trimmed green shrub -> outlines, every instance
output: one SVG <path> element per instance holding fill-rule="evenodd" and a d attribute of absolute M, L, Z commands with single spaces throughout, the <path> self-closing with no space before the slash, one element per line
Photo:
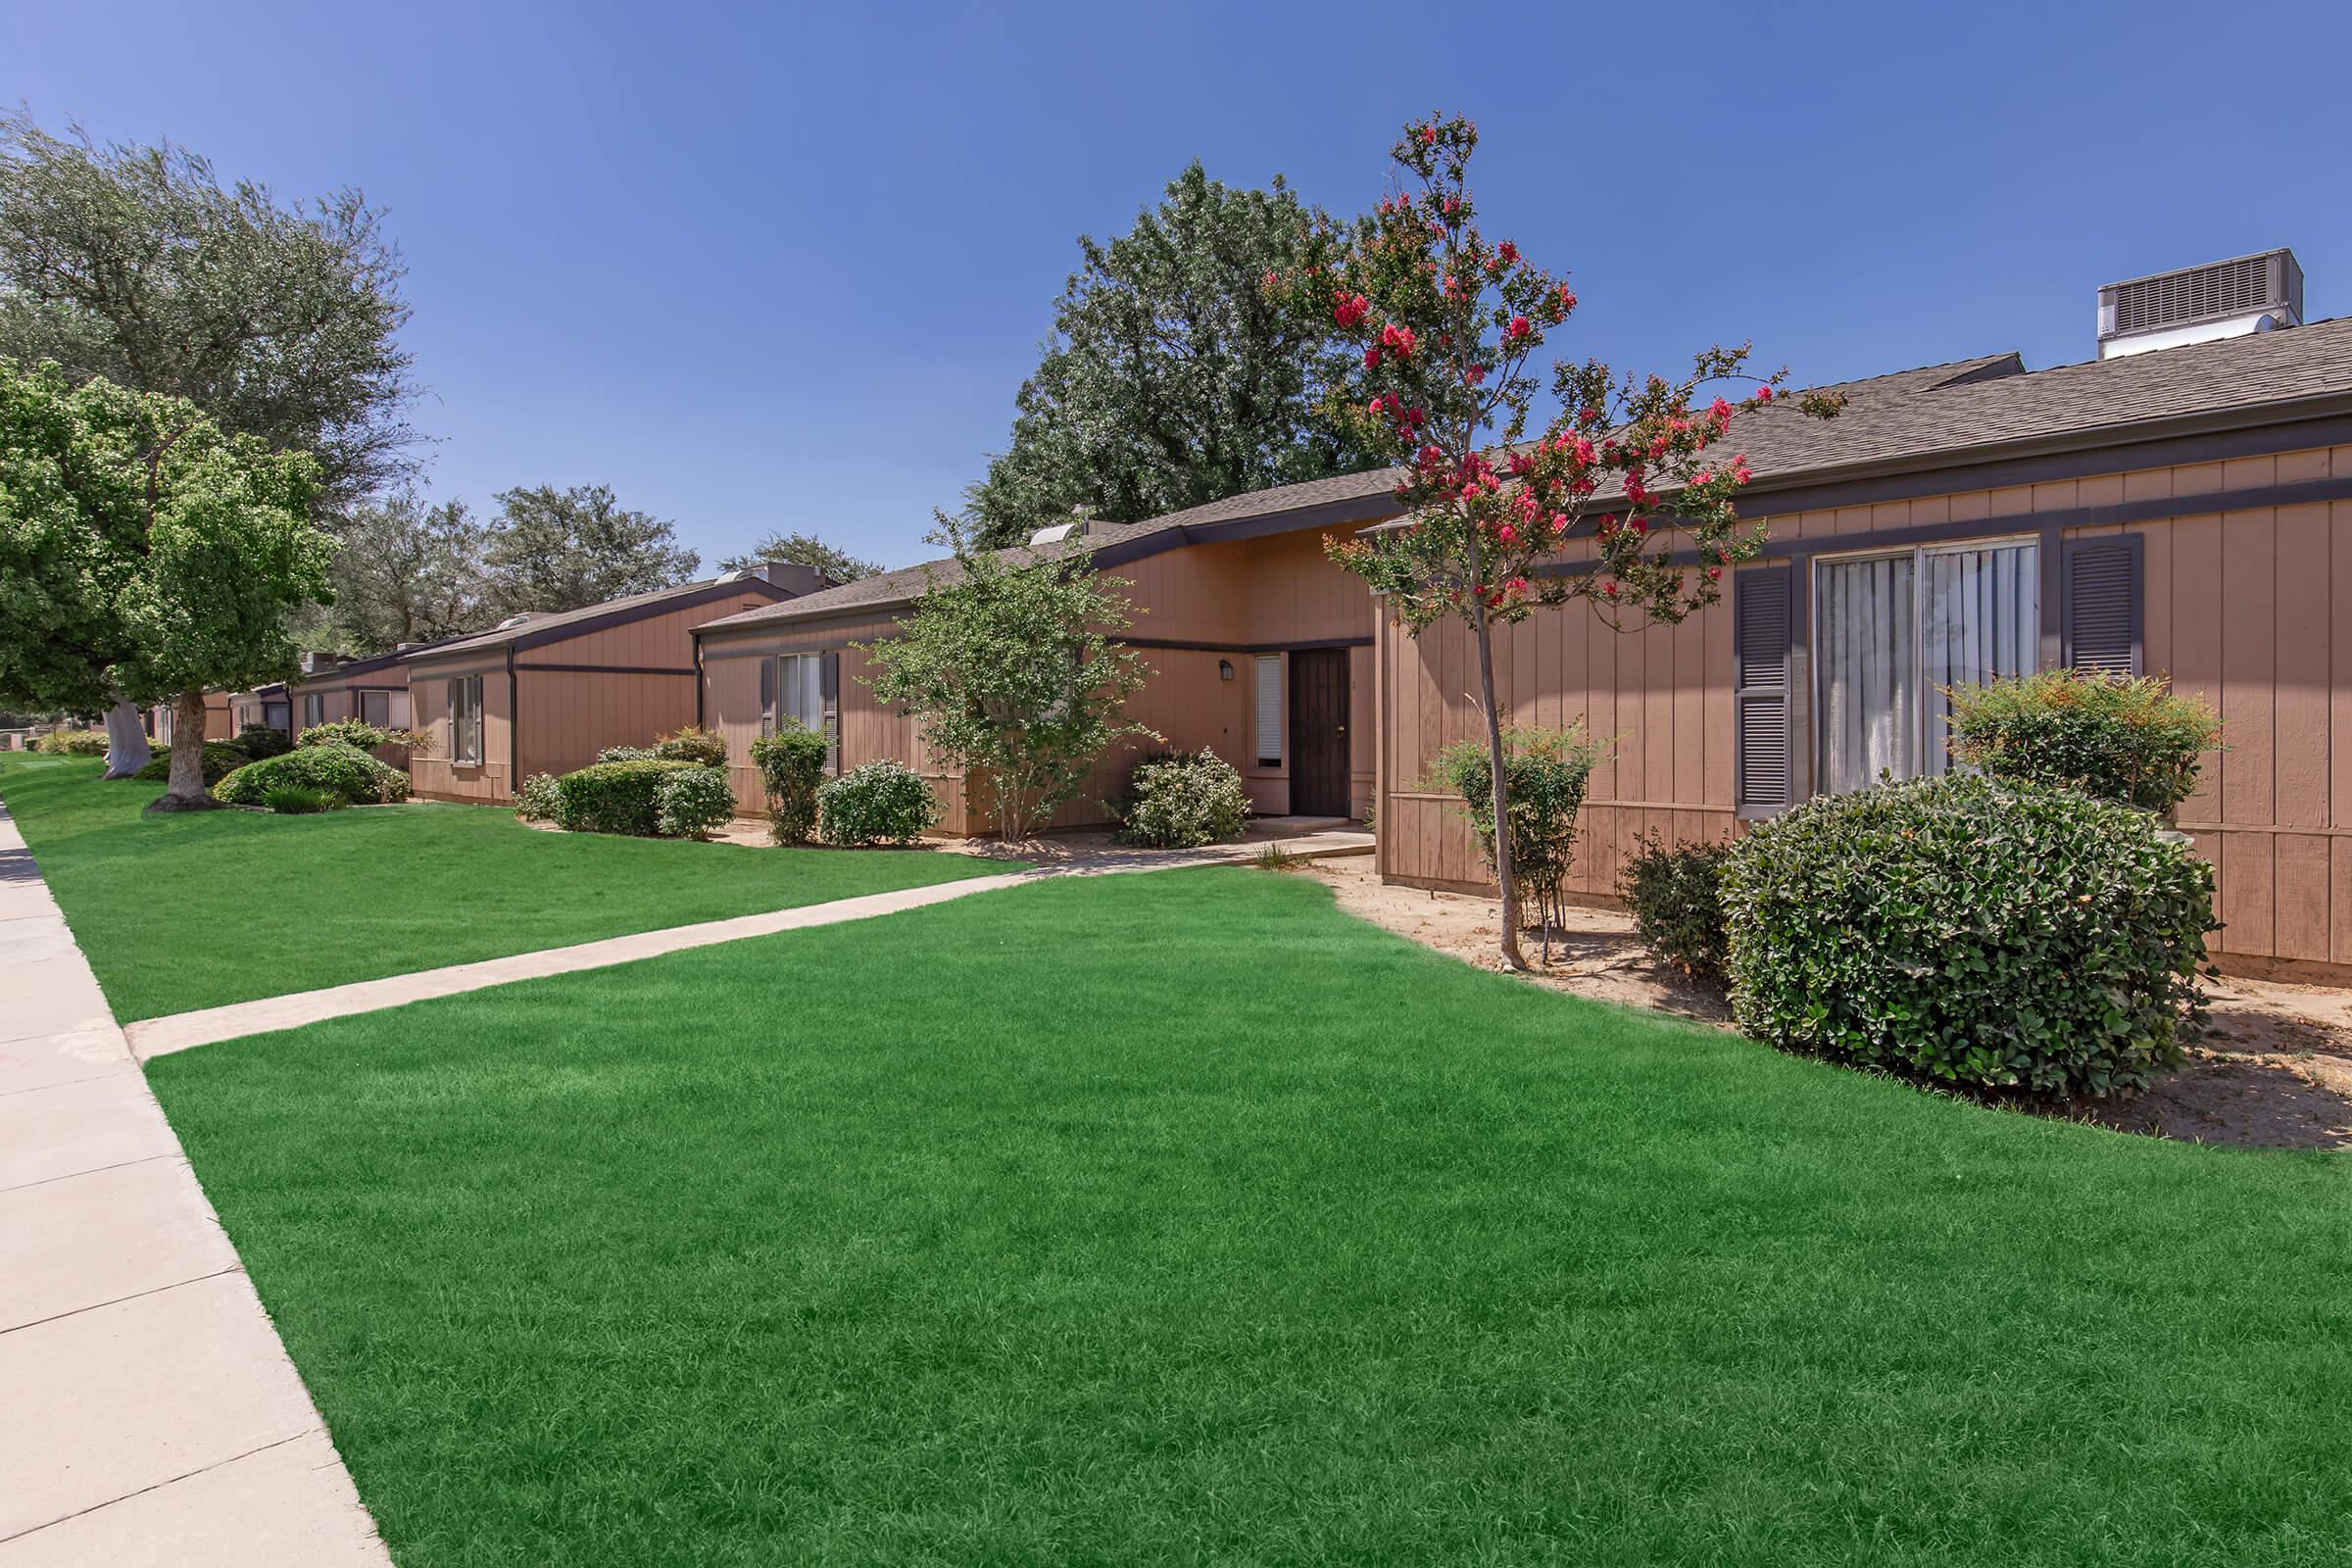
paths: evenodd
<path fill-rule="evenodd" d="M 651 760 L 659 759 L 657 749 L 651 746 L 614 745 L 604 748 L 597 753 L 595 760 L 598 764 L 617 762 Z"/>
<path fill-rule="evenodd" d="M 2060 785 L 2160 813 L 2171 811 L 2196 788 L 2201 754 L 2221 747 L 2222 722 L 2203 702 L 2174 695 L 2162 676 L 2126 680 L 2083 671 L 2056 669 L 1981 686 L 1955 686 L 1946 693 L 1951 706 L 1949 751 L 1954 759 L 1993 776 Z"/>
<path fill-rule="evenodd" d="M 78 757 L 103 757 L 108 749 L 105 731 L 94 729 L 60 729 L 40 737 L 33 743 L 32 751 L 49 755 Z"/>
<path fill-rule="evenodd" d="M 560 781 L 556 775 L 543 772 L 528 776 L 523 780 L 516 797 L 516 815 L 524 820 L 555 821 L 558 814 Z"/>
<path fill-rule="evenodd" d="M 2180 1062 L 2180 1030 L 2203 1017 L 2198 975 L 2212 919 L 2213 871 L 2148 812 L 2050 786 L 1961 774 L 1886 785 L 1802 806 L 1758 827 L 1733 847 L 1722 873 L 1733 1004 L 1740 1028 L 1767 1043 L 1954 1085 L 2053 1096 L 2132 1094 Z"/>
<path fill-rule="evenodd" d="M 639 836 L 660 836 L 660 785 L 669 774 L 694 765 L 683 761 L 643 758 L 593 764 L 563 776 L 557 783 L 555 820 L 563 829 Z"/>
<path fill-rule="evenodd" d="M 657 741 L 654 751 L 660 758 L 688 760 L 709 766 L 724 767 L 728 761 L 728 749 L 724 738 L 714 731 L 694 726 L 687 726 Z"/>
<path fill-rule="evenodd" d="M 733 818 L 736 804 L 723 766 L 692 764 L 671 771 L 658 786 L 658 827 L 662 836 L 700 839 L 712 830 L 725 827 Z"/>
<path fill-rule="evenodd" d="M 1507 811 L 1511 820 L 1510 855 L 1522 894 L 1545 929 L 1546 947 L 1553 919 L 1564 915 L 1563 887 L 1572 866 L 1580 813 L 1592 770 L 1607 754 L 1608 744 L 1589 739 L 1580 720 L 1559 731 L 1513 724 L 1502 729 Z M 1491 872 L 1495 861 L 1492 773 L 1485 740 L 1475 736 L 1443 749 L 1434 760 L 1433 772 L 1439 785 L 1458 794 Z"/>
<path fill-rule="evenodd" d="M 394 745 L 411 751 L 420 749 L 429 738 L 423 732 L 380 727 L 356 719 L 338 719 L 324 722 L 302 730 L 295 743 L 298 748 L 339 742 L 366 750 Z"/>
<path fill-rule="evenodd" d="M 825 783 L 817 792 L 820 838 L 827 844 L 842 847 L 912 843 L 943 815 L 939 801 L 927 783 L 904 762 L 876 760 Z"/>
<path fill-rule="evenodd" d="M 1193 753 L 1154 753 L 1140 759 L 1131 775 L 1126 798 L 1105 803 L 1119 826 L 1118 837 L 1123 842 L 1152 848 L 1184 849 L 1239 839 L 1244 835 L 1250 805 L 1240 772 L 1210 749 Z"/>
<path fill-rule="evenodd" d="M 344 743 L 327 743 L 294 750 L 239 767 L 220 780 L 215 792 L 220 800 L 234 805 L 262 806 L 272 789 L 291 786 L 324 789 L 348 805 L 382 804 L 407 800 L 410 788 L 409 774 Z"/>
<path fill-rule="evenodd" d="M 1727 841 L 1668 843 L 1660 834 L 1637 834 L 1637 853 L 1621 865 L 1618 890 L 1627 903 L 1644 946 L 1661 962 L 1695 978 L 1720 986 L 1726 979 L 1727 937 L 1720 871 L 1732 846 Z"/>
<path fill-rule="evenodd" d="M 751 760 L 760 770 L 771 821 L 771 834 L 776 843 L 787 846 L 807 843 L 815 832 L 818 817 L 817 791 L 824 780 L 830 746 L 822 734 L 787 718 L 777 733 L 755 738 L 750 747 Z"/>
<path fill-rule="evenodd" d="M 345 803 L 331 790 L 289 784 L 272 787 L 265 793 L 262 804 L 273 812 L 284 814 L 311 814 L 341 808 Z"/>
<path fill-rule="evenodd" d="M 258 761 L 281 756 L 293 750 L 293 744 L 284 733 L 266 725 L 249 722 L 241 728 L 234 741 L 234 745 Z"/>
<path fill-rule="evenodd" d="M 203 780 L 208 788 L 217 784 L 229 773 L 247 764 L 252 759 L 241 750 L 223 742 L 205 742 L 202 747 L 201 767 Z M 131 776 L 142 781 L 169 782 L 170 756 L 168 751 L 157 751 L 148 763 Z"/>

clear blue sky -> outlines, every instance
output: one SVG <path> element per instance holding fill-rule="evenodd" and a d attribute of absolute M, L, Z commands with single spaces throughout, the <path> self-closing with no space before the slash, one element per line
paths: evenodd
<path fill-rule="evenodd" d="M 1397 8 L 1139 5 L 1070 7 L 343 6 L 0 0 L 0 90 L 54 129 L 73 117 L 102 139 L 175 139 L 288 195 L 362 185 L 404 249 L 433 491 L 476 504 L 511 484 L 607 482 L 712 557 L 773 526 L 806 526 L 894 565 L 924 557 L 927 522 L 998 450 L 1081 232 L 1115 233 L 1194 156 L 1228 183 L 1287 174 L 1310 201 L 1352 212 L 1379 198 L 1396 123 L 1433 108 L 1469 113 L 1483 131 L 1478 187 L 1494 231 L 1574 277 L 1585 303 L 1563 351 L 1670 369 L 1707 341 L 1753 336 L 1760 358 L 1813 383 L 2015 347 L 2035 367 L 2089 357 L 2099 282 L 2287 243 L 2305 265 L 2311 318 L 2352 312 L 2352 114 L 2340 75 L 2352 49 L 2352 7 L 2281 4 L 2249 13 L 2163 5 Z"/>

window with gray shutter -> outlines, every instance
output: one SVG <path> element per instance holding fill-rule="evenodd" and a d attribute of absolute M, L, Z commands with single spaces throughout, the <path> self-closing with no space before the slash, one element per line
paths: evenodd
<path fill-rule="evenodd" d="M 763 737 L 776 733 L 778 661 L 772 658 L 762 658 L 760 662 L 760 733 Z"/>
<path fill-rule="evenodd" d="M 1793 572 L 1788 565 L 1741 570 L 1734 581 L 1734 711 L 1736 735 L 1736 801 L 1741 814 L 1760 816 L 1791 805 L 1794 787 L 1790 709 L 1790 682 Z"/>
<path fill-rule="evenodd" d="M 2065 543 L 2061 628 L 2061 659 L 2065 666 L 2133 679 L 2142 671 L 2142 537 L 2136 533 L 2066 539 Z"/>

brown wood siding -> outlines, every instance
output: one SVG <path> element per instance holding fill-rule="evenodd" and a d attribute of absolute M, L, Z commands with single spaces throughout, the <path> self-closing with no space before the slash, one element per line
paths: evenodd
<path fill-rule="evenodd" d="M 2229 749 L 2207 759 L 2202 783 L 2178 817 L 2219 875 L 2217 954 L 2230 967 L 2342 979 L 2352 961 L 2352 762 L 2334 767 L 2336 742 L 2352 747 L 2352 501 L 2220 510 L 2129 525 L 2144 539 L 2144 667 L 2220 710 Z M 1571 891 L 1605 902 L 1636 834 L 1648 830 L 1676 839 L 1722 837 L 1736 831 L 1732 768 L 1731 648 L 1728 602 L 1677 627 L 1616 635 L 1580 605 L 1543 613 L 1496 639 L 1499 699 L 1510 717 L 1551 726 L 1582 716 L 1594 736 L 1616 738 L 1615 754 L 1594 772 Z M 1425 785 L 1437 750 L 1477 732 L 1476 670 L 1467 630 L 1449 622 L 1411 640 L 1384 621 L 1375 653 L 1381 692 L 1379 866 L 1390 880 L 1475 891 L 1489 887 L 1455 802 Z M 1775 538 L 1829 542 L 1870 529 L 1949 524 L 1949 538 L 2022 531 L 2010 518 L 2082 507 L 2242 491 L 2352 475 L 2352 446 L 1798 514 L 1769 519 Z M 2070 530 L 2070 536 L 2125 531 L 2111 526 Z"/>
<path fill-rule="evenodd" d="M 412 665 L 410 671 L 413 723 L 430 738 L 429 755 L 412 756 L 409 763 L 413 793 L 419 798 L 476 804 L 503 804 L 513 799 L 509 760 L 514 704 L 501 650 L 496 663 L 485 663 L 479 657 L 453 662 L 443 669 Z M 462 674 L 480 674 L 482 681 L 483 724 L 482 761 L 477 765 L 453 762 L 448 680 Z"/>
<path fill-rule="evenodd" d="M 1123 791 L 1137 755 L 1165 748 L 1211 749 L 1243 769 L 1256 810 L 1288 811 L 1287 768 L 1256 769 L 1250 748 L 1251 648 L 1370 638 L 1370 602 L 1360 582 L 1325 559 L 1320 531 L 1182 548 L 1116 567 L 1112 574 L 1129 579 L 1135 623 L 1127 631 L 1152 675 L 1130 702 L 1126 714 L 1158 737 L 1121 746 L 1096 765 L 1076 798 L 1050 824 L 1058 829 L 1107 822 L 1103 801 Z M 712 632 L 704 638 L 706 718 L 728 738 L 731 778 L 747 810 L 760 799 L 748 748 L 760 725 L 758 660 L 734 655 L 838 649 L 897 632 L 895 615 L 823 616 L 744 632 Z M 871 673 L 861 654 L 844 652 L 842 688 L 843 766 L 886 757 L 906 761 L 932 781 L 949 808 L 940 831 L 956 834 L 987 832 L 985 805 L 968 781 L 949 776 L 927 757 L 916 721 L 880 708 L 865 683 Z M 1375 762 L 1371 646 L 1348 648 L 1351 710 L 1350 790 L 1356 815 L 1370 807 Z M 1219 675 L 1220 660 L 1234 667 L 1231 681 Z"/>

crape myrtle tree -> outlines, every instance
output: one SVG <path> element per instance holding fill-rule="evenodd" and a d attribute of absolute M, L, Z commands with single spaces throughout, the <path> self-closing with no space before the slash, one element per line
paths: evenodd
<path fill-rule="evenodd" d="M 902 617 L 900 636 L 859 647 L 877 668 L 867 684 L 879 700 L 918 717 L 927 749 L 957 771 L 983 777 L 1001 839 L 1022 840 L 1083 788 L 1097 760 L 1123 739 L 1160 737 L 1122 716 L 1125 703 L 1152 673 L 1137 654 L 1114 637 L 1131 623 L 1127 580 L 1095 572 L 1089 550 L 1076 544 L 1026 558 L 981 547 L 965 523 L 942 515 L 934 539 L 954 549 L 956 571 L 927 574 L 926 588 Z"/>
<path fill-rule="evenodd" d="M 1743 457 L 1714 451 L 1738 410 L 1771 404 L 1787 375 L 1743 376 L 1748 347 L 1706 349 L 1687 378 L 1620 376 L 1603 362 L 1554 363 L 1550 390 L 1558 410 L 1531 440 L 1531 416 L 1541 386 L 1533 358 L 1578 307 L 1575 291 L 1525 257 L 1512 241 L 1490 242 L 1479 228 L 1467 172 L 1478 134 L 1467 119 L 1435 118 L 1408 125 L 1392 154 L 1402 174 L 1397 191 L 1349 227 L 1318 222 L 1301 265 L 1264 276 L 1266 291 L 1320 310 L 1361 352 L 1333 408 L 1400 466 L 1397 521 L 1330 545 L 1331 558 L 1366 579 L 1409 636 L 1450 616 L 1466 621 L 1475 638 L 1494 821 L 1508 818 L 1502 724 L 1494 687 L 1493 629 L 1580 598 L 1615 630 L 1678 621 L 1719 600 L 1726 572 L 1760 550 L 1762 530 L 1740 528 L 1734 500 L 1750 473 Z M 1500 956 L 1505 968 L 1521 969 L 1519 901 L 1508 834 L 1495 835 L 1494 861 L 1502 902 Z M 1836 400 L 1809 394 L 1799 405 L 1820 417 L 1836 413 Z M 1587 555 L 1575 570 L 1544 571 L 1580 545 Z M 1736 403 L 1709 390 L 1736 379 L 1744 393 Z"/>
<path fill-rule="evenodd" d="M 191 403 L 90 378 L 78 382 L 53 362 L 28 370 L 0 358 L 0 705 L 93 712 L 122 700 L 174 705 L 169 786 L 149 809 L 172 810 L 215 806 L 201 772 L 206 687 L 240 689 L 291 675 L 299 662 L 290 623 L 300 606 L 326 597 L 333 540 L 311 524 L 317 467 L 307 453 L 274 453 L 256 437 L 226 434 Z"/>

